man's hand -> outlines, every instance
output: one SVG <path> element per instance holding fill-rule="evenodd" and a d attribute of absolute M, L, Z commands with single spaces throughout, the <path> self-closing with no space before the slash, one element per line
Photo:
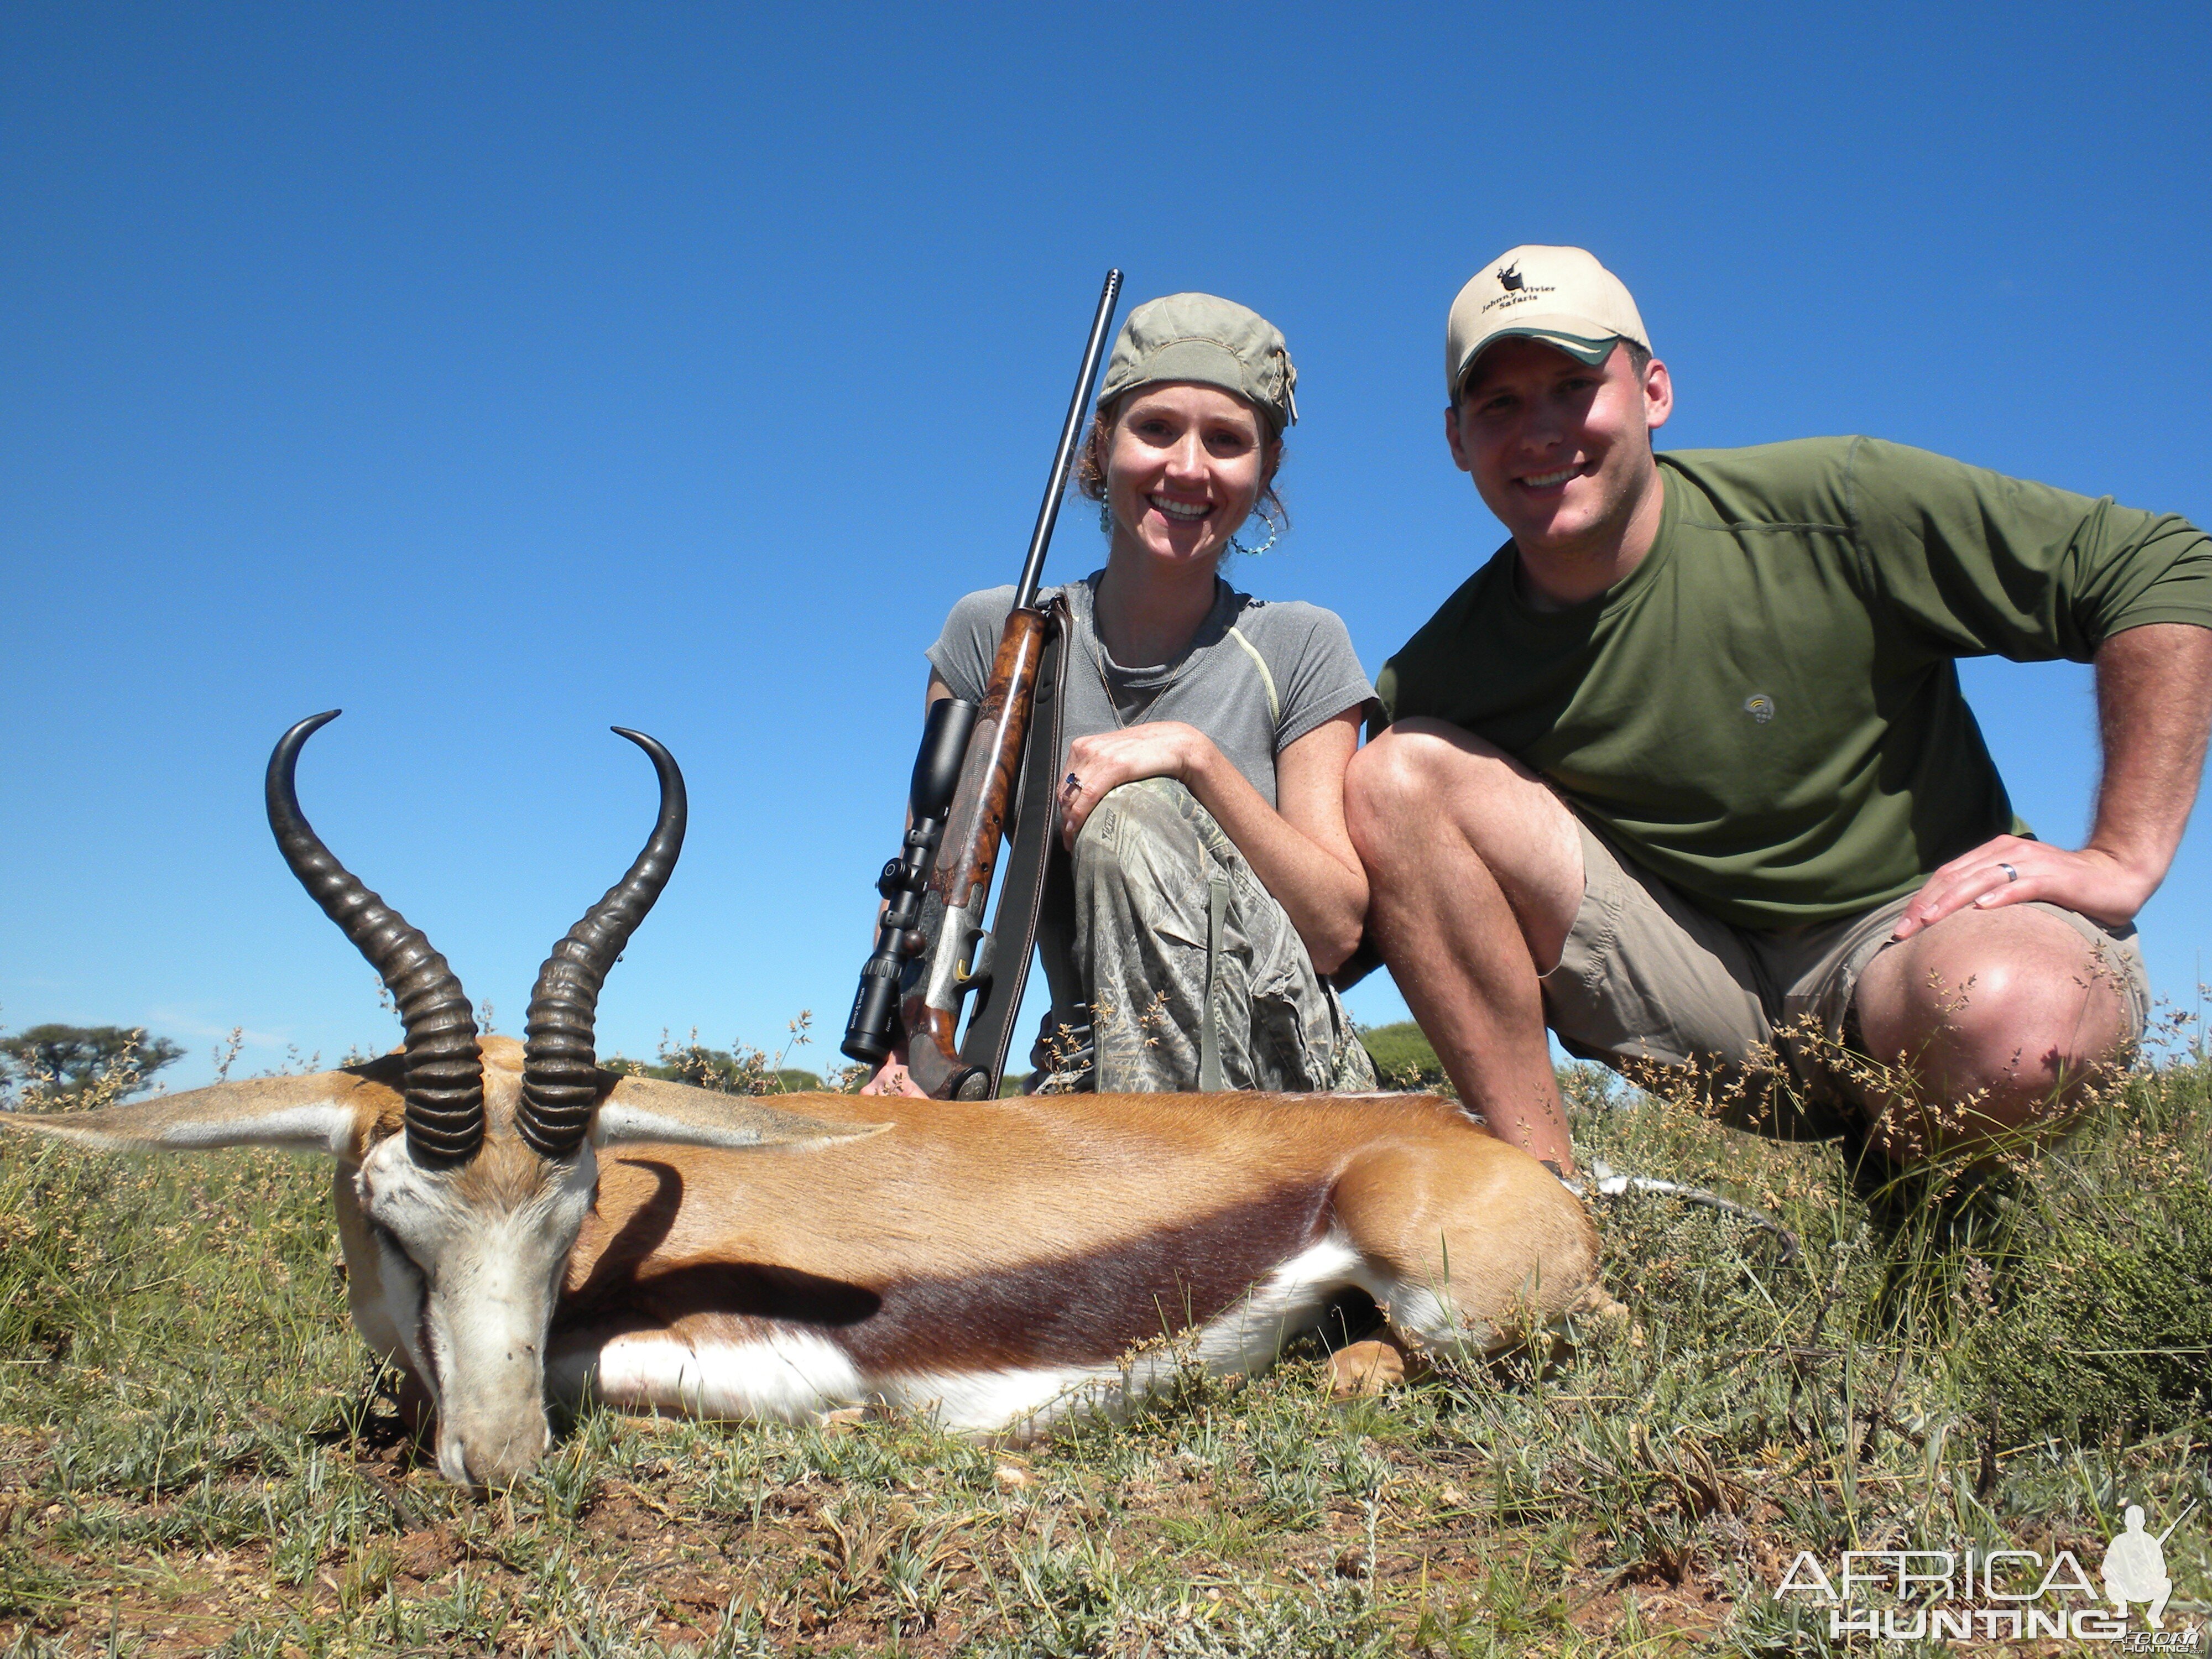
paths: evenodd
<path fill-rule="evenodd" d="M 2112 927 L 2129 923 L 2162 878 L 2163 872 L 2130 869 L 2113 856 L 2094 847 L 2073 851 L 2007 834 L 1992 840 L 1942 866 L 1931 877 L 1898 922 L 1892 939 L 1901 941 L 1948 915 L 1969 908 L 1985 910 L 2027 901 L 2050 902 Z"/>
<path fill-rule="evenodd" d="M 1121 784 L 1152 777 L 1166 777 L 1187 783 L 1203 749 L 1212 749 L 1212 742 L 1195 728 L 1180 721 L 1158 721 L 1077 738 L 1071 744 L 1067 773 L 1062 780 L 1060 795 L 1062 844 L 1071 851 L 1084 823 L 1108 793 Z"/>
<path fill-rule="evenodd" d="M 1917 896 L 1893 933 L 1900 940 L 1968 906 L 1984 910 L 2034 899 L 2055 903 L 2110 927 L 2129 923 L 2165 878 L 2194 801 L 2212 721 L 2212 629 L 2185 623 L 2150 623 L 2106 639 L 2094 655 L 2103 769 L 2088 844 L 2076 853 L 2010 836 L 2002 836 L 1942 866 Z"/>

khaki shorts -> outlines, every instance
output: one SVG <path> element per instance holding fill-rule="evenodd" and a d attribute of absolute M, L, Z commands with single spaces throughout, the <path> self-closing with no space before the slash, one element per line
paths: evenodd
<path fill-rule="evenodd" d="M 1711 918 L 1662 879 L 1625 860 L 1580 820 L 1585 890 L 1559 963 L 1541 981 L 1547 1021 L 1568 1052 L 1632 1073 L 1649 1066 L 1694 1068 L 1705 1091 L 1728 1121 L 1792 1139 L 1827 1139 L 1847 1133 L 1856 1115 L 1818 1055 L 1858 1046 L 1852 1003 L 1861 974 L 1884 946 L 1911 895 L 1832 922 L 1776 931 L 1742 929 Z M 2130 1044 L 2140 1039 L 2150 1011 L 2148 976 L 2133 927 L 2113 930 L 2054 904 L 2034 902 L 2083 936 L 2112 969 L 2130 1008 Z"/>

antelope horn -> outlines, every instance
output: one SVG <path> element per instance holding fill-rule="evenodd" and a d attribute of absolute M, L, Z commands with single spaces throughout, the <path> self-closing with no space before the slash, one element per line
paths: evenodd
<path fill-rule="evenodd" d="M 295 775 L 298 754 L 307 739 L 342 712 L 331 710 L 302 720 L 283 735 L 271 755 L 266 776 L 266 815 L 287 865 L 324 911 L 370 963 L 395 998 L 405 1029 L 404 1122 L 409 1150 L 417 1162 L 428 1165 L 459 1164 L 471 1158 L 482 1146 L 485 1126 L 481 1056 L 470 1003 L 455 974 L 422 934 L 342 866 L 306 821 L 297 801 Z"/>
<path fill-rule="evenodd" d="M 574 1152 L 587 1132 L 599 1093 L 594 1041 L 596 1004 L 605 975 L 666 884 L 681 849 L 687 818 L 686 792 L 680 771 L 666 748 L 641 732 L 615 726 L 617 734 L 635 744 L 652 758 L 658 774 L 661 799 L 657 824 L 629 871 L 553 948 L 538 976 L 526 1014 L 524 1073 L 516 1117 L 520 1134 L 544 1158 L 562 1158 Z"/>

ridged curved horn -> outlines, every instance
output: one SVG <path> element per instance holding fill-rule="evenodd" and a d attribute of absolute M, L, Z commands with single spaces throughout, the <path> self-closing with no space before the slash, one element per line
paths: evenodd
<path fill-rule="evenodd" d="M 265 779 L 268 820 L 286 863 L 319 906 L 370 963 L 395 998 L 405 1029 L 404 1121 L 410 1151 L 418 1163 L 450 1165 L 472 1158 L 482 1145 L 485 1125 L 481 1055 L 470 1003 L 455 974 L 424 936 L 343 867 L 307 823 L 297 801 L 295 777 L 297 757 L 306 740 L 342 712 L 331 710 L 302 720 L 283 735 L 271 755 Z"/>
<path fill-rule="evenodd" d="M 546 1158 L 563 1158 L 574 1152 L 587 1131 L 598 1094 L 594 1032 L 597 999 L 609 969 L 664 889 L 679 855 L 687 822 L 687 798 L 682 775 L 669 751 L 652 737 L 616 726 L 611 730 L 644 750 L 657 768 L 661 799 L 657 824 L 629 871 L 554 947 L 539 974 L 526 1014 L 524 1073 L 516 1117 L 519 1133 Z"/>

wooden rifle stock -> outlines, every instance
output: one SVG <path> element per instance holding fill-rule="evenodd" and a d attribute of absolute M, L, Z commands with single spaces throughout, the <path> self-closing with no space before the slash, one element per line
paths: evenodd
<path fill-rule="evenodd" d="M 925 900 L 923 932 L 933 942 L 921 974 L 901 1001 L 908 1045 L 908 1068 L 918 1086 L 936 1098 L 978 1098 L 988 1088 L 988 1074 L 963 1060 L 958 1051 L 958 1025 L 963 997 L 993 970 L 986 915 L 995 866 L 1014 799 L 1049 620 L 1039 609 L 1011 610 L 997 649 Z"/>
<path fill-rule="evenodd" d="M 988 1070 L 962 1058 L 959 1030 L 963 999 L 993 979 L 994 934 L 986 924 L 992 880 L 1016 802 L 1052 620 L 1036 604 L 1042 567 L 1111 325 L 1122 275 L 1115 269 L 1107 274 L 1030 544 L 934 853 L 921 842 L 934 825 L 911 828 L 905 860 L 887 866 L 878 888 L 891 906 L 879 931 L 878 951 L 864 969 L 842 1052 L 878 1065 L 894 1051 L 888 994 L 890 976 L 896 970 L 908 1073 L 915 1084 L 935 1098 L 981 1098 L 993 1087 L 1017 1006 L 995 1004 L 971 1034 L 971 1050 L 988 1054 Z M 1036 915 L 1032 904 L 1007 963 L 1006 1001 L 1017 1005 Z M 1043 890 L 1035 831 L 1030 829 L 1013 863 L 1017 872 L 1033 864 Z M 908 906 L 918 884 L 922 895 L 917 926 Z M 927 743 L 915 776 L 931 769 Z M 1050 812 L 1049 788 L 1034 809 Z M 1057 757 L 1038 756 L 1035 763 L 1048 768 Z"/>

